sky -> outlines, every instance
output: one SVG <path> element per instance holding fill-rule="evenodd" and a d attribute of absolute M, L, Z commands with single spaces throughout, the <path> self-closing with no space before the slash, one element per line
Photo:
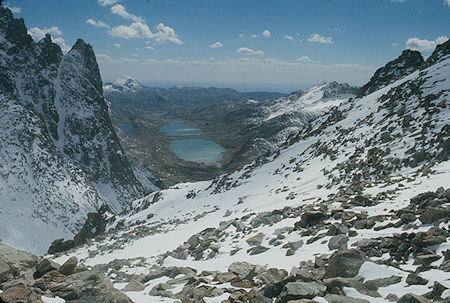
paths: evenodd
<path fill-rule="evenodd" d="M 322 81 L 346 82 L 353 85 L 361 85 L 368 81 L 375 70 L 389 61 L 399 56 L 404 49 L 420 50 L 425 58 L 429 56 L 436 45 L 445 42 L 450 36 L 450 0 L 227 0 L 7 0 L 3 4 L 11 8 L 17 18 L 23 18 L 31 36 L 38 41 L 48 32 L 66 53 L 79 37 L 93 46 L 104 82 L 111 81 L 125 74 L 130 76 L 149 86 L 172 86 L 178 84 L 202 86 L 230 87 L 243 91 L 261 90 L 287 92 L 308 87 Z"/>

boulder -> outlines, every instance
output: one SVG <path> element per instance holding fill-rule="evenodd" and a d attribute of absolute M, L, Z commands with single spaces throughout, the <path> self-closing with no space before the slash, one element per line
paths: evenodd
<path fill-rule="evenodd" d="M 332 254 L 328 261 L 328 266 L 326 272 L 327 277 L 339 277 L 350 278 L 356 276 L 358 273 L 360 268 L 364 261 L 362 254 L 358 251 L 354 249 L 351 250 L 339 251 Z"/>
<path fill-rule="evenodd" d="M 412 294 L 410 293 L 411 294 L 406 294 L 400 298 L 397 302 L 398 303 L 431 303 L 431 301 L 426 298 L 419 295 Z"/>
<path fill-rule="evenodd" d="M 335 223 L 333 224 L 332 224 L 327 233 L 328 236 L 333 236 L 341 234 L 347 234 L 348 232 L 348 227 L 345 225 L 341 223 Z"/>
<path fill-rule="evenodd" d="M 238 261 L 234 262 L 228 267 L 228 271 L 235 274 L 240 278 L 242 279 L 249 275 L 255 268 L 255 265 L 249 263 L 244 261 L 245 262 L 241 262 Z"/>
<path fill-rule="evenodd" d="M 301 220 L 295 223 L 295 227 L 298 229 L 301 228 L 306 228 L 306 227 L 315 225 L 319 223 L 326 217 L 322 212 L 318 211 L 307 211 L 301 215 Z"/>
<path fill-rule="evenodd" d="M 9 265 L 0 257 L 0 282 L 2 282 L 5 277 L 10 273 L 11 269 Z"/>
<path fill-rule="evenodd" d="M 48 272 L 55 270 L 58 270 L 60 267 L 60 265 L 48 259 L 43 259 L 36 267 L 36 271 L 34 272 L 33 277 L 35 279 L 37 279 L 41 277 Z"/>
<path fill-rule="evenodd" d="M 307 299 L 311 299 L 317 296 L 321 296 L 325 294 L 327 288 L 323 285 L 316 282 L 291 282 L 286 284 L 284 288 L 276 302 L 283 303 L 290 301 L 288 300 Z"/>
<path fill-rule="evenodd" d="M 20 286 L 17 286 L 6 289 L 4 292 L 0 293 L 0 302 L 11 303 L 18 303 L 22 302 L 33 303 L 40 303 L 42 302 L 39 295 L 28 288 L 18 287 Z"/>
<path fill-rule="evenodd" d="M 328 294 L 323 298 L 329 303 L 370 303 L 370 302 L 364 299 L 355 298 L 351 297 L 333 294 Z"/>
<path fill-rule="evenodd" d="M 214 280 L 218 281 L 220 283 L 226 283 L 230 282 L 238 277 L 234 273 L 228 272 L 226 273 L 219 273 L 215 276 Z"/>
<path fill-rule="evenodd" d="M 349 239 L 346 235 L 342 234 L 340 234 L 335 236 L 334 236 L 330 239 L 328 243 L 328 248 L 331 250 L 336 250 L 334 249 L 343 250 L 347 249 L 347 243 Z"/>
<path fill-rule="evenodd" d="M 412 285 L 426 285 L 428 282 L 429 281 L 420 276 L 416 274 L 412 273 L 410 273 L 407 277 L 406 282 L 407 284 Z"/>
<path fill-rule="evenodd" d="M 432 224 L 443 218 L 448 218 L 450 215 L 450 211 L 449 209 L 435 208 L 428 208 L 420 215 L 419 220 L 424 224 Z"/>
<path fill-rule="evenodd" d="M 253 245 L 257 245 L 261 244 L 262 241 L 265 235 L 264 233 L 258 233 L 258 234 L 251 237 L 246 240 L 247 243 L 252 246 Z"/>
<path fill-rule="evenodd" d="M 67 260 L 59 269 L 58 271 L 66 276 L 72 274 L 76 267 L 78 263 L 78 261 L 77 257 L 73 256 Z"/>
<path fill-rule="evenodd" d="M 246 251 L 251 255 L 255 255 L 260 254 L 265 252 L 270 249 L 269 248 L 264 246 L 259 245 L 254 247 L 253 247 Z"/>
<path fill-rule="evenodd" d="M 38 263 L 38 257 L 30 253 L 19 250 L 18 250 L 7 245 L 2 243 L 0 243 L 0 255 L 2 259 L 6 262 L 10 264 L 14 264 L 29 265 L 33 266 Z"/>
<path fill-rule="evenodd" d="M 125 292 L 129 291 L 138 292 L 139 292 L 144 290 L 146 286 L 142 283 L 138 281 L 131 281 L 121 290 Z"/>

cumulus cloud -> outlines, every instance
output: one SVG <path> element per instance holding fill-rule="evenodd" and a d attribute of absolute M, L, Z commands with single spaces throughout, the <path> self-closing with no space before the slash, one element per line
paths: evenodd
<path fill-rule="evenodd" d="M 237 48 L 236 53 L 241 54 L 243 54 L 249 56 L 264 56 L 264 52 L 261 50 L 254 50 L 246 47 L 242 47 L 238 49 Z"/>
<path fill-rule="evenodd" d="M 211 48 L 222 48 L 223 46 L 224 45 L 220 42 L 218 41 L 208 46 Z"/>
<path fill-rule="evenodd" d="M 120 25 L 111 29 L 109 32 L 110 36 L 127 39 L 136 38 L 141 38 L 154 39 L 158 43 L 171 42 L 177 44 L 181 44 L 183 43 L 177 36 L 175 32 L 172 28 L 161 23 L 156 27 L 157 32 L 153 33 L 145 22 L 134 22 L 130 25 Z"/>
<path fill-rule="evenodd" d="M 120 49 L 121 48 L 121 44 L 117 43 L 113 44 L 114 47 L 118 49 Z"/>
<path fill-rule="evenodd" d="M 444 4 L 445 4 L 450 7 L 450 0 L 444 0 Z"/>
<path fill-rule="evenodd" d="M 240 37 L 238 38 L 244 38 L 245 36 L 245 35 L 241 33 L 242 34 L 237 35 Z"/>
<path fill-rule="evenodd" d="M 266 29 L 266 30 L 263 31 L 262 34 L 264 37 L 270 37 L 271 35 L 270 31 Z"/>
<path fill-rule="evenodd" d="M 90 18 L 86 20 L 86 23 L 98 28 L 110 28 L 110 26 L 104 22 L 99 20 L 100 21 L 96 21 Z"/>
<path fill-rule="evenodd" d="M 53 36 L 55 36 L 57 37 L 62 35 L 62 31 L 57 26 L 53 26 L 48 28 L 43 28 L 33 27 L 29 29 L 28 30 L 28 34 L 36 41 L 38 41 L 45 37 L 45 36 L 47 33 Z"/>
<path fill-rule="evenodd" d="M 420 51 L 427 51 L 434 50 L 437 45 L 445 42 L 449 39 L 448 38 L 447 36 L 441 36 L 437 38 L 434 41 L 425 39 L 420 39 L 416 37 L 414 38 L 410 38 L 407 40 L 405 45 L 407 49 L 415 50 Z"/>
<path fill-rule="evenodd" d="M 154 35 L 154 37 L 157 43 L 171 42 L 172 43 L 179 44 L 183 44 L 183 43 L 177 36 L 173 28 L 166 26 L 162 23 L 161 23 L 156 27 L 157 31 Z"/>
<path fill-rule="evenodd" d="M 53 42 L 59 45 L 63 53 L 66 53 L 71 50 L 71 48 L 70 46 L 66 44 L 65 40 L 61 37 L 58 37 L 53 39 Z"/>
<path fill-rule="evenodd" d="M 96 1 L 102 6 L 107 6 L 115 4 L 119 2 L 121 0 L 100 0 Z"/>
<path fill-rule="evenodd" d="M 307 39 L 309 43 L 310 42 L 313 42 L 327 44 L 331 44 L 332 42 L 332 37 L 326 37 L 322 36 L 319 34 L 313 34 Z"/>
<path fill-rule="evenodd" d="M 297 61 L 302 62 L 310 62 L 313 60 L 307 56 L 302 56 L 298 58 Z"/>
<path fill-rule="evenodd" d="M 292 41 L 295 41 L 294 37 L 290 35 L 285 35 L 284 38 L 285 39 Z"/>
<path fill-rule="evenodd" d="M 126 11 L 126 9 L 123 5 L 119 4 L 117 4 L 111 7 L 111 11 L 112 13 L 121 17 L 124 19 L 128 20 L 132 20 L 135 22 L 142 22 L 144 21 L 143 18 L 136 16 Z"/>
<path fill-rule="evenodd" d="M 151 46 L 145 46 L 144 48 L 151 50 L 153 50 L 155 49 Z"/>
<path fill-rule="evenodd" d="M 14 13 L 20 14 L 22 12 L 22 8 L 20 7 L 14 7 L 9 5 L 11 4 L 7 3 L 6 3 L 5 7 L 9 9 Z"/>
<path fill-rule="evenodd" d="M 258 37 L 257 34 L 251 34 L 250 37 L 253 38 L 257 38 Z"/>

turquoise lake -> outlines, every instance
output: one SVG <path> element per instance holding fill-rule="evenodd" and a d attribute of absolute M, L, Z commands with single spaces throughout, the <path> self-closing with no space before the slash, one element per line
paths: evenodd
<path fill-rule="evenodd" d="M 225 149 L 213 141 L 201 138 L 201 130 L 199 129 L 190 127 L 189 125 L 183 124 L 178 121 L 172 121 L 169 125 L 161 126 L 160 131 L 170 139 L 170 150 L 180 159 L 187 161 L 210 164 L 222 160 L 222 154 L 225 150 Z"/>

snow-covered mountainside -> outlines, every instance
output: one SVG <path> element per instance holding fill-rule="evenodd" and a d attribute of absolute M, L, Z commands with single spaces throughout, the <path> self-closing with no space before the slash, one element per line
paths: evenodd
<path fill-rule="evenodd" d="M 297 134 L 290 136 L 278 151 L 237 171 L 206 182 L 180 184 L 135 201 L 130 214 L 111 218 L 106 234 L 80 249 L 54 258 L 60 262 L 75 254 L 85 264 L 107 274 L 120 289 L 136 302 L 272 302 L 295 302 L 290 300 L 311 299 L 315 302 L 423 302 L 446 300 L 450 297 L 450 237 L 448 224 L 450 216 L 450 124 L 450 41 L 440 46 L 420 69 L 361 98 L 349 99 L 311 122 Z"/>
<path fill-rule="evenodd" d="M 102 83 L 98 67 L 92 47 L 79 39 L 69 53 L 63 55 L 59 46 L 53 43 L 49 35 L 35 43 L 29 35 L 22 19 L 14 19 L 10 10 L 0 5 L 0 197 L 0 239 L 10 245 L 40 253 L 44 252 L 51 241 L 58 237 L 70 237 L 81 228 L 88 212 L 96 211 L 102 204 L 106 204 L 114 211 L 119 212 L 126 208 L 130 201 L 150 193 L 136 178 L 125 156 L 112 126 L 107 105 L 103 96 Z"/>
<path fill-rule="evenodd" d="M 115 93 L 134 94 L 138 91 L 143 89 L 144 87 L 136 80 L 126 75 L 123 75 L 112 83 L 109 82 L 104 84 L 103 88 L 105 93 L 105 94 L 110 93 Z"/>
<path fill-rule="evenodd" d="M 265 112 L 269 115 L 264 120 L 269 120 L 282 115 L 295 115 L 299 113 L 320 113 L 332 107 L 336 106 L 350 98 L 355 96 L 357 88 L 347 84 L 343 84 L 332 81 L 334 82 L 321 83 L 314 86 L 305 91 L 297 91 L 292 93 L 288 96 L 276 100 L 271 104 L 265 108 Z"/>

